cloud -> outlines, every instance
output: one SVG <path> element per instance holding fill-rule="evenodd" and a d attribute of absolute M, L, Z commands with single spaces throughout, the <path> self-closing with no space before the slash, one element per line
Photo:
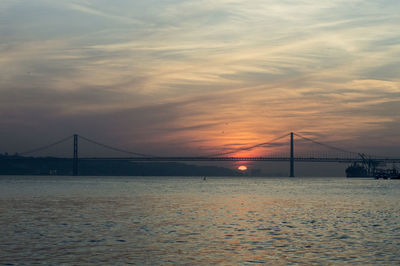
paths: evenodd
<path fill-rule="evenodd" d="M 34 3 L 5 1 L 0 6 L 0 13 L 5 14 L 0 31 L 0 62 L 1 118 L 7 126 L 2 137 L 17 139 L 19 130 L 45 134 L 42 129 L 57 124 L 59 134 L 65 131 L 82 129 L 88 136 L 94 134 L 97 138 L 127 145 L 139 146 L 144 154 L 146 148 L 154 152 L 212 152 L 222 147 L 238 144 L 253 145 L 290 131 L 309 132 L 328 141 L 343 141 L 356 147 L 363 146 L 363 137 L 373 133 L 392 143 L 398 121 L 396 104 L 400 99 L 400 81 L 398 76 L 400 48 L 398 28 L 400 5 L 397 1 L 324 0 L 278 1 L 209 0 L 193 1 L 135 1 L 119 0 L 112 3 L 98 0 L 74 1 L 63 3 L 41 0 Z M 381 111 L 384 106 L 390 106 L 393 113 Z M 31 122 L 34 116 L 38 117 L 35 123 Z"/>

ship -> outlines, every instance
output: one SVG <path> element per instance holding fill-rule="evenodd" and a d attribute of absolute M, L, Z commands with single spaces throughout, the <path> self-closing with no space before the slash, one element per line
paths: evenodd
<path fill-rule="evenodd" d="M 352 164 L 346 168 L 346 175 L 348 178 L 361 177 L 368 177 L 378 179 L 396 179 L 400 180 L 400 172 L 394 167 L 390 169 L 384 169 L 374 168 L 373 171 L 369 171 L 367 167 L 358 163 L 354 163 Z"/>
<path fill-rule="evenodd" d="M 345 173 L 346 171 L 346 177 L 350 178 L 353 177 L 370 177 L 369 173 L 368 175 L 368 170 L 362 165 L 359 164 L 355 162 L 356 163 L 354 163 L 346 168 Z"/>
<path fill-rule="evenodd" d="M 394 164 L 392 168 L 378 168 L 380 166 L 385 167 L 385 164 L 381 162 L 363 154 L 358 154 L 361 158 L 360 162 L 355 162 L 346 168 L 346 176 L 350 178 L 353 177 L 368 177 L 378 179 L 400 179 L 400 174 Z"/>
<path fill-rule="evenodd" d="M 375 172 L 374 177 L 376 179 L 399 179 L 400 181 L 400 174 L 398 170 L 394 167 L 391 169 L 379 169 Z"/>
<path fill-rule="evenodd" d="M 349 177 L 374 177 L 376 170 L 380 163 L 380 162 L 375 160 L 364 154 L 359 153 L 361 160 L 357 162 L 355 162 L 346 168 L 346 176 Z"/>

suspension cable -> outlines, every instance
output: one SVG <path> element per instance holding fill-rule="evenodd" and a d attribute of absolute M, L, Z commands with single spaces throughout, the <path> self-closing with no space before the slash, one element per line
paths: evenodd
<path fill-rule="evenodd" d="M 62 143 L 72 138 L 74 136 L 72 135 L 65 138 L 51 144 L 47 145 L 34 149 L 30 150 L 20 153 L 18 154 L 23 155 L 27 155 L 36 152 L 44 150 L 50 148 L 54 146 Z"/>
<path fill-rule="evenodd" d="M 79 138 L 80 138 L 88 142 L 105 148 L 119 152 L 132 155 L 148 157 L 157 157 L 157 156 L 145 154 L 138 153 L 122 149 L 110 146 L 93 140 L 87 138 L 80 135 L 79 134 Z"/>
<path fill-rule="evenodd" d="M 265 142 L 250 146 L 246 147 L 239 148 L 228 152 L 226 152 L 215 154 L 209 155 L 205 157 L 211 157 L 225 155 L 231 154 L 235 153 L 239 151 L 244 151 L 251 150 L 258 147 L 262 147 L 267 145 L 272 144 L 277 141 L 290 135 L 291 134 L 286 134 L 271 140 L 267 142 Z"/>
<path fill-rule="evenodd" d="M 355 155 L 359 156 L 359 153 L 350 151 L 340 148 L 335 147 L 328 144 L 325 144 L 314 140 L 303 136 L 299 134 L 295 133 L 293 134 L 303 139 L 314 143 L 331 149 L 338 151 Z"/>

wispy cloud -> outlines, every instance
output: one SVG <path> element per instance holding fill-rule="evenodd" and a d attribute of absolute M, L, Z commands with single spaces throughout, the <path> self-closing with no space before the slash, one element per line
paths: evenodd
<path fill-rule="evenodd" d="M 252 145 L 289 131 L 311 132 L 330 141 L 345 140 L 351 145 L 361 145 L 362 136 L 377 134 L 392 141 L 395 137 L 391 134 L 399 120 L 400 106 L 395 105 L 400 99 L 400 35 L 397 29 L 400 19 L 400 3 L 396 1 L 327 0 L 275 1 L 214 0 L 188 1 L 136 1 L 118 0 L 112 3 L 96 0 L 59 2 L 39 0 L 34 3 L 19 1 L 5 1 L 0 4 L 0 13 L 7 14 L 0 29 L 0 59 L 1 119 L 10 123 L 5 133 L 11 137 L 15 131 L 34 127 L 24 112 L 43 114 L 46 107 L 53 114 L 38 122 L 37 127 L 44 127 L 56 121 L 69 121 L 64 124 L 73 125 L 72 120 L 87 121 L 76 123 L 82 128 L 88 123 L 97 124 L 95 132 L 109 132 L 99 121 L 107 121 L 125 133 L 117 133 L 120 143 L 129 143 L 131 138 L 147 140 L 131 144 L 145 143 L 154 151 L 171 149 L 168 143 L 180 144 L 183 151 L 212 151 L 219 146 L 238 144 Z M 392 107 L 393 113 L 382 112 L 382 106 Z M 104 133 L 103 137 L 111 137 L 112 133 Z"/>

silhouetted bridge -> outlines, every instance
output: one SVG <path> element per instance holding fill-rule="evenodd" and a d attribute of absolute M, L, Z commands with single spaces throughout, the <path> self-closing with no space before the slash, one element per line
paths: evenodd
<path fill-rule="evenodd" d="M 106 157 L 108 158 L 100 157 L 83 157 L 78 159 L 88 161 L 92 160 L 117 161 L 125 161 L 146 162 L 155 161 L 160 162 L 183 161 L 202 161 L 206 162 L 215 161 L 239 161 L 243 162 L 248 161 L 254 161 L 287 162 L 291 160 L 291 157 Z M 293 157 L 294 161 L 301 162 L 337 162 L 342 163 L 363 162 L 363 159 L 347 158 L 341 158 L 337 157 L 327 158 L 300 157 Z M 396 163 L 400 162 L 400 159 L 390 158 L 382 158 L 378 159 L 372 159 L 380 162 L 391 163 Z"/>
<path fill-rule="evenodd" d="M 55 159 L 63 159 L 72 160 L 72 171 L 73 175 L 78 175 L 79 171 L 79 161 L 123 161 L 146 162 L 164 162 L 193 161 L 204 162 L 223 161 L 227 162 L 232 161 L 237 161 L 248 162 L 252 161 L 275 162 L 289 162 L 290 172 L 290 177 L 294 177 L 294 162 L 301 162 L 328 163 L 334 162 L 343 163 L 354 163 L 373 164 L 377 162 L 390 163 L 400 163 L 400 157 L 392 158 L 379 156 L 369 156 L 362 154 L 353 152 L 322 143 L 292 132 L 279 137 L 270 141 L 251 146 L 234 149 L 222 153 L 205 156 L 156 156 L 133 152 L 107 145 L 76 134 L 51 144 L 40 147 L 26 152 L 20 153 L 21 156 L 6 158 L 1 159 L 16 160 L 27 160 L 31 158 L 23 156 L 45 150 L 64 142 L 73 138 L 73 158 L 52 158 Z M 226 155 L 261 147 L 267 147 L 290 135 L 290 143 L 289 156 L 273 156 L 251 157 L 232 157 Z M 302 139 L 335 151 L 344 154 L 341 156 L 330 156 L 326 154 L 319 156 L 295 156 L 294 149 L 294 135 Z M 104 148 L 129 155 L 125 157 L 78 157 L 78 139 L 100 146 Z"/>

